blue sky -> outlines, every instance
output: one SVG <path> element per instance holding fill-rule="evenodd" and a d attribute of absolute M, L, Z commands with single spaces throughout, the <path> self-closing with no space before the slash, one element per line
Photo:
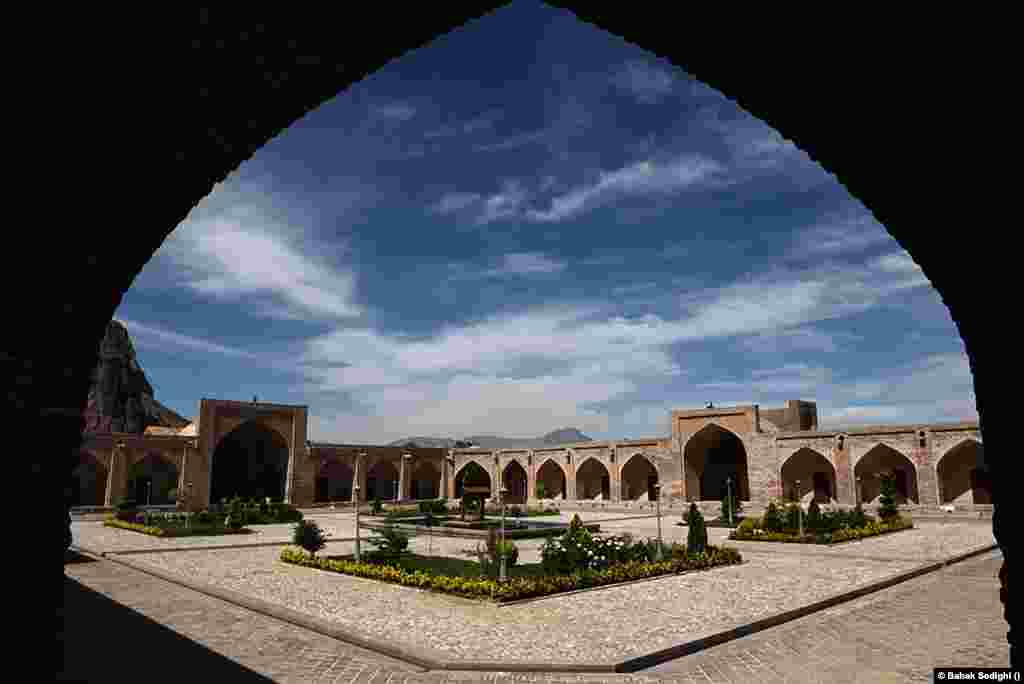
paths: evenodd
<path fill-rule="evenodd" d="M 481 19 L 395 61 L 312 112 L 264 147 L 195 208 L 146 265 L 114 316 L 126 324 L 159 400 L 187 417 L 196 415 L 199 397 L 309 404 L 312 439 L 380 443 L 407 436 L 536 435 L 570 425 L 597 439 L 667 435 L 669 410 L 749 402 L 772 408 L 794 398 L 817 401 L 821 426 L 977 419 L 968 361 L 948 311 L 919 268 L 857 199 L 784 137 L 668 62 L 545 5 L 522 1 Z"/>

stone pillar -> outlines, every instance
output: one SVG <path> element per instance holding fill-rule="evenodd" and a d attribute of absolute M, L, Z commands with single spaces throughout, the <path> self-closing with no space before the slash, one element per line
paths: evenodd
<path fill-rule="evenodd" d="M 534 451 L 532 449 L 527 452 L 527 485 L 526 500 L 527 506 L 532 501 L 536 501 L 536 475 L 537 465 Z"/>
<path fill-rule="evenodd" d="M 567 452 L 566 477 L 566 488 L 565 501 L 576 501 L 576 465 L 573 451 L 570 448 Z"/>
<path fill-rule="evenodd" d="M 936 469 L 932 462 L 930 445 L 926 440 L 924 448 L 920 446 L 919 438 L 915 436 L 915 448 L 911 449 L 910 457 L 915 466 L 917 480 L 918 504 L 924 506 L 938 506 L 940 502 L 938 491 L 938 481 Z"/>
<path fill-rule="evenodd" d="M 403 454 L 400 465 L 400 472 L 399 497 L 400 501 L 407 501 L 412 499 L 412 460 L 413 456 L 410 454 Z"/>
<path fill-rule="evenodd" d="M 353 460 L 353 502 L 357 504 L 365 502 L 367 497 L 366 486 L 366 474 L 365 453 L 358 453 Z M 356 494 L 355 485 L 359 486 L 358 497 Z"/>
<path fill-rule="evenodd" d="M 491 489 L 490 498 L 494 499 L 498 496 L 501 486 L 501 474 L 500 452 L 494 452 L 493 461 L 491 483 Z"/>
<path fill-rule="evenodd" d="M 127 486 L 128 462 L 130 458 L 130 454 L 125 447 L 115 444 L 111 454 L 111 467 L 108 476 L 108 485 L 105 500 L 105 506 L 112 506 L 121 497 L 125 495 Z"/>
<path fill-rule="evenodd" d="M 440 471 L 441 471 L 439 487 L 438 491 L 441 498 L 451 498 L 448 491 L 449 469 L 449 464 L 447 455 L 442 455 Z"/>
<path fill-rule="evenodd" d="M 853 475 L 849 449 L 843 440 L 843 446 L 841 450 L 838 438 L 832 450 L 833 461 L 836 472 L 836 498 L 840 504 L 852 506 L 856 504 L 856 484 Z"/>
<path fill-rule="evenodd" d="M 610 495 L 609 500 L 614 503 L 621 503 L 621 471 L 622 465 L 617 453 L 617 445 L 613 443 L 610 445 L 609 460 L 609 477 Z"/>
<path fill-rule="evenodd" d="M 116 475 L 115 474 L 121 460 L 119 452 L 119 448 L 115 446 L 111 450 L 103 505 L 108 508 L 113 506 L 114 497 L 113 492 Z"/>

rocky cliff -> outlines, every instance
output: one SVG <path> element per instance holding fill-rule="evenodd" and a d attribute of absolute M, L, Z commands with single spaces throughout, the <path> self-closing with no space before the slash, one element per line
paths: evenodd
<path fill-rule="evenodd" d="M 87 432 L 124 432 L 140 434 L 149 426 L 161 426 L 177 428 L 185 427 L 190 422 L 155 400 L 153 388 L 138 363 L 133 345 L 127 330 L 123 324 L 117 321 L 110 321 L 100 347 L 97 366 L 94 370 L 85 416 Z"/>

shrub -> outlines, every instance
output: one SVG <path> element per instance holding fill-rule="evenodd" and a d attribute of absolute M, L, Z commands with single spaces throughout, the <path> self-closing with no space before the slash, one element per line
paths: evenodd
<path fill-rule="evenodd" d="M 781 532 L 784 525 L 784 520 L 774 502 L 769 502 L 762 521 L 762 526 L 765 531 L 772 532 Z"/>
<path fill-rule="evenodd" d="M 544 484 L 542 481 L 538 481 L 536 485 L 536 495 L 538 499 L 544 499 L 546 493 Z"/>
<path fill-rule="evenodd" d="M 754 530 L 758 529 L 757 521 L 751 518 L 747 518 L 738 525 L 736 531 L 739 534 L 753 534 Z"/>
<path fill-rule="evenodd" d="M 695 554 L 703 552 L 707 545 L 707 532 L 704 523 L 703 517 L 695 503 L 691 503 L 688 518 L 688 526 L 687 553 Z"/>
<path fill-rule="evenodd" d="M 298 546 L 306 550 L 311 556 L 315 557 L 316 552 L 322 549 L 326 546 L 326 538 L 328 535 L 323 532 L 315 522 L 302 520 L 293 528 L 293 543 Z"/>
<path fill-rule="evenodd" d="M 820 507 L 816 501 L 812 500 L 808 508 L 805 525 L 809 530 L 813 531 L 822 530 L 822 513 Z"/>
<path fill-rule="evenodd" d="M 895 502 L 896 488 L 894 474 L 890 472 L 882 475 L 880 485 L 881 492 L 880 496 L 878 513 L 880 518 L 884 521 L 890 520 L 896 518 L 899 514 L 898 508 Z"/>
<path fill-rule="evenodd" d="M 849 527 L 859 528 L 866 526 L 869 520 L 863 509 L 862 505 L 859 501 L 848 517 L 847 523 Z"/>
<path fill-rule="evenodd" d="M 197 512 L 196 517 L 196 523 L 204 525 L 213 524 L 215 521 L 215 516 L 208 510 Z"/>
<path fill-rule="evenodd" d="M 732 487 L 731 497 L 727 495 L 723 497 L 721 505 L 720 519 L 727 522 L 730 518 L 730 503 L 732 512 L 731 517 L 734 522 L 742 509 L 742 505 L 738 498 L 734 487 Z"/>
<path fill-rule="evenodd" d="M 371 515 L 380 515 L 383 511 L 383 506 L 381 498 L 378 496 L 371 501 L 370 509 Z"/>
<path fill-rule="evenodd" d="M 377 531 L 377 535 L 368 539 L 368 543 L 377 547 L 376 551 L 380 558 L 396 559 L 406 552 L 409 544 L 409 536 L 405 533 L 388 524 L 384 529 Z"/>
<path fill-rule="evenodd" d="M 419 501 L 418 506 L 419 512 L 425 514 L 443 514 L 447 513 L 447 507 L 445 499 L 441 498 L 439 499 L 424 501 Z"/>
<path fill-rule="evenodd" d="M 799 504 L 791 503 L 786 506 L 784 524 L 784 530 L 789 531 L 797 531 L 799 528 L 801 512 Z"/>

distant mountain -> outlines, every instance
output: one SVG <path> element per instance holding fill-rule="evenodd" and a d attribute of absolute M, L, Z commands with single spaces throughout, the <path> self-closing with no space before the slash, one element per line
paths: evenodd
<path fill-rule="evenodd" d="M 571 443 L 593 441 L 592 439 L 574 428 L 563 428 L 548 433 L 542 437 L 532 438 L 512 438 L 489 435 L 476 435 L 465 438 L 481 448 L 488 449 L 538 448 L 548 446 Z M 410 444 L 423 448 L 456 448 L 458 440 L 450 438 L 426 437 L 408 437 L 391 442 L 387 446 L 404 446 Z"/>

